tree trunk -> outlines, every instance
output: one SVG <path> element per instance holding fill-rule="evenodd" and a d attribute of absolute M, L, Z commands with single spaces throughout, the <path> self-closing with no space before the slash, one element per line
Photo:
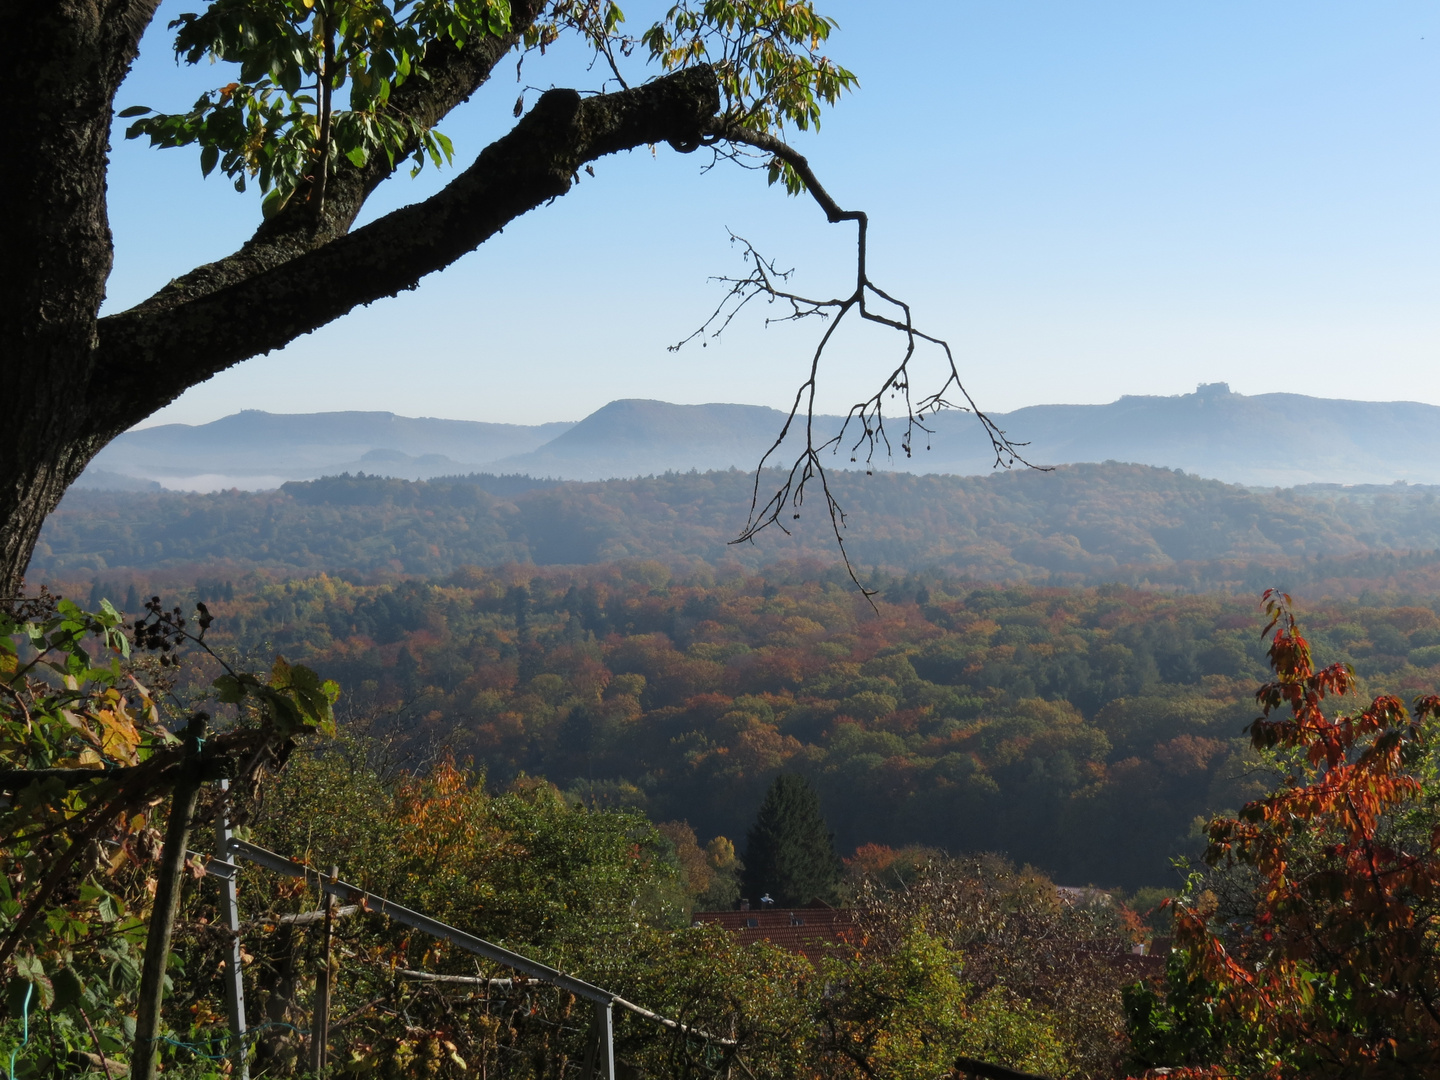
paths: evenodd
<path fill-rule="evenodd" d="M 14 596 L 45 517 L 104 440 L 78 437 L 76 422 L 85 407 L 90 363 L 97 337 L 97 317 L 112 263 L 112 242 L 104 198 L 113 96 L 135 55 L 138 39 L 153 13 L 155 3 L 7 0 L 0 4 L 0 36 L 20 45 L 0 68 L 0 99 L 8 102 L 6 148 L 0 159 L 0 334 L 3 351 L 6 436 L 0 442 L 0 596 Z"/>

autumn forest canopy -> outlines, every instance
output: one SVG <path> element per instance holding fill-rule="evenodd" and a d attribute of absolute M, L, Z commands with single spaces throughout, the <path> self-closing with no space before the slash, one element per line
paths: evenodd
<path fill-rule="evenodd" d="M 741 837 L 773 776 L 794 771 L 811 778 L 844 853 L 864 844 L 929 845 L 955 852 L 1000 851 L 1069 883 L 1133 889 L 1177 884 L 1171 859 L 1198 851 L 1197 823 L 1259 795 L 1272 780 L 1250 753 L 1245 733 L 1266 661 L 1253 596 L 1146 591 L 1115 585 L 1086 588 L 990 584 L 934 573 L 878 573 L 874 611 L 838 568 L 791 562 L 753 572 L 704 568 L 687 576 L 649 559 L 576 568 L 462 568 L 446 576 L 369 583 L 333 575 L 206 577 L 182 589 L 185 602 L 203 601 L 217 621 L 208 640 L 255 662 L 275 652 L 324 672 L 347 688 L 347 710 L 373 716 L 418 756 L 444 750 L 474 762 L 501 786 L 521 776 L 542 776 L 588 806 L 636 806 L 656 821 L 687 820 L 701 837 Z M 1368 688 L 1423 689 L 1440 663 L 1440 623 L 1429 604 L 1367 599 L 1325 603 L 1310 612 L 1311 635 L 1325 655 L 1351 662 Z M 93 598 L 149 594 L 149 578 L 76 583 Z"/>
<path fill-rule="evenodd" d="M 247 836 L 267 847 L 339 864 L 368 887 L 643 999 L 738 1030 L 752 1068 L 779 1076 L 802 1059 L 824 1075 L 942 1069 L 957 1055 L 1063 1076 L 1134 1076 L 1150 1065 L 1212 1066 L 1257 1077 L 1356 1059 L 1428 1069 L 1429 1022 L 1422 1003 L 1350 996 L 1291 1016 L 1275 1004 L 1345 970 L 1359 932 L 1388 978 L 1428 995 L 1430 814 L 1430 691 L 1440 684 L 1440 596 L 1423 590 L 1429 554 L 1371 551 L 1349 557 L 1304 611 L 1304 653 L 1280 648 L 1254 596 L 1243 591 L 981 580 L 935 569 L 870 568 L 868 601 L 833 559 L 761 563 L 645 558 L 546 566 L 512 561 L 425 576 L 377 559 L 365 570 L 300 572 L 283 559 L 213 562 L 209 573 L 136 544 L 149 560 L 52 585 L 85 608 L 140 610 L 134 655 L 170 701 L 203 701 L 234 671 L 264 670 L 278 654 L 290 665 L 269 684 L 304 707 L 292 715 L 260 695 L 265 680 L 221 692 L 241 722 L 222 735 L 273 746 L 275 772 L 234 807 Z M 619 494 L 658 517 L 658 497 L 730 483 L 721 475 L 577 486 L 473 480 L 425 484 L 343 477 L 264 496 L 84 495 L 58 515 L 54 536 L 137 535 L 216 543 L 243 521 L 301 553 L 303 538 L 361 552 L 367 520 L 456 543 L 458 524 L 479 505 L 503 522 L 527 496 L 567 496 L 577 518 Z M 353 925 L 338 1002 L 355 1011 L 353 1032 L 335 1037 L 348 1073 L 406 1076 L 416 1060 L 457 1078 L 476 1061 L 563 1073 L 585 1048 L 566 1038 L 564 998 L 534 998 L 529 1022 L 492 1025 L 504 995 L 446 996 L 443 984 L 384 981 L 385 965 L 468 976 L 464 956 L 401 939 L 383 925 Z M 118 841 L 136 862 L 95 891 L 50 900 L 73 921 L 69 945 L 42 935 L 14 987 L 69 1001 L 73 977 L 95 1010 L 122 1009 L 97 1044 L 121 1053 L 146 900 L 125 890 L 144 881 L 160 819 L 139 814 Z M 1427 493 L 1252 494 L 1183 477 L 1180 484 L 1248 511 L 1279 507 L 1280 521 L 1255 521 L 1253 536 L 1335 545 L 1422 528 Z M 812 961 L 763 944 L 738 947 L 715 925 L 683 929 L 691 912 L 756 902 L 763 892 L 797 904 L 808 894 L 855 909 L 865 946 Z M 212 888 L 187 887 L 175 950 L 194 975 L 166 1008 L 192 1010 L 168 1058 L 183 1069 L 225 1054 Z M 312 962 L 318 939 L 295 930 L 267 940 L 248 973 L 274 1027 L 255 1042 L 253 1064 L 272 1073 L 304 1069 L 306 1005 L 290 966 Z M 33 764 L 146 759 L 145 702 L 113 706 L 98 671 L 45 751 L 11 726 Z M 1378 871 L 1382 922 L 1338 923 L 1333 890 L 1367 887 L 1347 844 L 1395 864 Z M 1079 517 L 1114 487 L 1174 488 L 1173 474 L 1111 466 L 1080 474 Z M 1317 920 L 1330 936 L 1270 969 L 1261 958 L 1279 933 L 1256 928 L 1292 918 Z M 315 898 L 267 884 L 247 900 L 255 926 L 314 906 Z M 627 1021 L 621 1051 L 634 1066 L 673 1071 L 672 1047 Z M 1354 726 L 1328 730 L 1318 702 L 1337 691 L 1378 703 Z M 1312 829 L 1252 815 L 1305 784 Z M 1256 687 L 1270 679 L 1269 709 L 1300 708 L 1298 721 L 1256 726 Z M 746 990 L 721 1001 L 697 978 L 719 965 Z M 344 687 L 333 707 L 311 693 L 293 668 Z M 798 1042 L 776 1041 L 764 1013 L 789 1009 Z M 62 1011 L 57 1047 L 95 1042 Z M 812 962 L 847 995 L 813 997 Z M 1284 891 L 1262 898 L 1255 875 L 1280 872 Z M 1307 676 L 1310 651 L 1344 675 Z M 1373 809 L 1333 816 L 1364 788 Z M 1149 969 L 1124 959 L 1141 945 L 1160 956 Z M 1318 687 L 1313 716 L 1288 688 Z M 46 626 L 88 625 L 64 605 Z M 935 513 L 979 515 L 959 499 Z M 385 1010 L 404 1008 L 409 1027 L 395 1029 Z M 1207 573 L 1251 573 L 1214 560 Z"/>

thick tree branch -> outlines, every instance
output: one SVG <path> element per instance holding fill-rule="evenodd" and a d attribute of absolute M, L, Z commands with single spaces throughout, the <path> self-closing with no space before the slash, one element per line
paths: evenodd
<path fill-rule="evenodd" d="M 790 165 L 805 185 L 807 191 L 825 213 L 829 223 L 834 224 L 849 220 L 865 222 L 867 218 L 863 211 L 846 211 L 837 203 L 820 182 L 806 158 L 776 136 L 744 128 L 726 120 L 711 126 L 705 134 L 706 145 L 722 141 L 734 144 L 746 145 L 772 155 Z"/>
<path fill-rule="evenodd" d="M 282 346 L 361 305 L 415 286 L 423 275 L 440 270 L 479 245 L 518 216 L 567 192 L 579 167 L 602 156 L 651 143 L 693 141 L 720 106 L 714 70 L 697 66 L 631 90 L 584 99 L 574 91 L 549 91 L 515 129 L 482 152 L 476 162 L 432 198 L 397 211 L 273 269 L 164 311 L 142 307 L 100 320 L 95 399 L 115 403 L 108 425 L 116 432 L 139 421 L 189 387 L 244 359 Z"/>
<path fill-rule="evenodd" d="M 348 233 L 369 195 L 401 166 L 418 145 L 418 138 L 412 138 L 396 156 L 394 166 L 384 154 L 372 154 L 366 165 L 358 167 L 343 158 L 327 181 L 323 212 L 317 217 L 315 210 L 302 196 L 293 199 L 287 208 L 262 224 L 240 250 L 215 262 L 201 266 L 172 281 L 133 310 L 155 312 L 174 308 L 248 279 L 316 249 Z M 516 46 L 527 27 L 543 12 L 545 0 L 520 0 L 512 5 L 512 31 L 504 36 L 479 39 L 462 50 L 446 40 L 434 42 L 412 75 L 393 92 L 385 111 L 412 120 L 421 131 L 432 128 L 488 80 L 496 64 Z"/>

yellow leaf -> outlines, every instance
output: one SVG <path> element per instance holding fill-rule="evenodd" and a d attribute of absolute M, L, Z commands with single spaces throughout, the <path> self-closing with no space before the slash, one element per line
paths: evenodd
<path fill-rule="evenodd" d="M 100 723 L 103 731 L 100 748 L 103 753 L 111 758 L 121 760 L 128 764 L 136 764 L 136 750 L 141 740 L 141 735 L 121 704 L 114 709 L 103 709 L 98 712 L 96 718 Z"/>

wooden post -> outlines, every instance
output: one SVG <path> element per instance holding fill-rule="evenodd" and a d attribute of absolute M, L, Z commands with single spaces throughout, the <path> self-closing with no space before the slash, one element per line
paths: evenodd
<path fill-rule="evenodd" d="M 132 1054 L 131 1080 L 154 1080 L 157 1063 L 156 1041 L 159 1029 L 164 979 L 175 920 L 178 911 L 190 830 L 203 777 L 203 765 L 199 757 L 207 716 L 198 712 L 187 724 L 184 735 L 186 753 L 172 795 L 172 805 L 160 862 L 155 896 L 144 955 L 137 1004 L 134 1050 Z"/>
<path fill-rule="evenodd" d="M 327 1064 L 327 1051 L 333 956 L 333 930 L 335 906 L 335 896 L 330 893 L 323 893 L 324 924 L 323 929 L 322 965 L 317 971 L 312 1014 L 310 1067 L 317 1077 L 322 1074 Z M 338 880 L 338 865 L 332 865 L 329 872 L 331 881 Z"/>
<path fill-rule="evenodd" d="M 238 901 L 238 868 L 231 845 L 232 833 L 229 821 L 228 780 L 221 779 L 220 788 L 225 802 L 217 823 L 216 846 L 216 860 L 231 867 L 221 882 L 221 906 L 224 923 L 232 938 L 226 950 L 226 1003 L 232 1042 L 231 1053 L 236 1080 L 249 1080 L 248 1054 L 244 1043 L 246 1025 Z"/>

